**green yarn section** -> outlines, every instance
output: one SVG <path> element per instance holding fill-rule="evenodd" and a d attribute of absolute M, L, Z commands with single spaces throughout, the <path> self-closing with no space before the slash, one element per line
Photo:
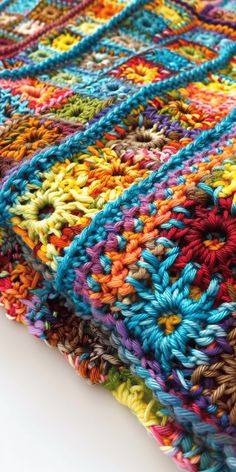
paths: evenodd
<path fill-rule="evenodd" d="M 58 110 L 54 108 L 49 111 L 59 117 L 64 119 L 68 119 L 72 120 L 79 121 L 84 124 L 91 119 L 96 115 L 103 109 L 113 103 L 113 99 L 107 100 L 100 100 L 96 98 L 92 98 L 76 95 L 77 96 L 70 97 L 67 102 L 63 107 Z"/>

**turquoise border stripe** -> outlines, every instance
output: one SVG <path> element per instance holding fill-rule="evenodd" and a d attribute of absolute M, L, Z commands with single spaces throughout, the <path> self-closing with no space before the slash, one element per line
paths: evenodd
<path fill-rule="evenodd" d="M 8 5 L 12 3 L 12 0 L 4 0 L 4 1 L 0 3 L 0 12 L 4 10 Z"/>

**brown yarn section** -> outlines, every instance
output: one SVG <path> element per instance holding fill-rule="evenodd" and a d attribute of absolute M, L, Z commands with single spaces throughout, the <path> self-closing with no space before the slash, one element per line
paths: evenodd
<path fill-rule="evenodd" d="M 192 375 L 191 379 L 194 385 L 198 384 L 201 385 L 202 377 L 214 379 L 214 389 L 208 390 L 209 389 L 204 389 L 203 393 L 210 397 L 212 403 L 217 404 L 219 408 L 219 412 L 226 412 L 229 416 L 230 422 L 232 425 L 236 425 L 236 313 L 233 313 L 235 321 L 227 337 L 227 340 L 231 349 L 230 353 L 224 353 L 219 356 L 219 361 L 209 365 L 203 365 L 196 368 Z"/>
<path fill-rule="evenodd" d="M 82 320 L 76 315 L 72 313 L 65 307 L 59 306 L 60 313 L 59 320 L 51 328 L 46 331 L 47 342 L 53 347 L 57 347 L 60 351 L 69 361 L 81 376 L 90 379 L 94 384 L 103 382 L 111 366 L 121 366 L 122 364 L 115 354 L 116 350 L 112 347 L 108 335 L 93 325 L 90 320 Z M 81 359 L 82 354 L 85 358 Z"/>

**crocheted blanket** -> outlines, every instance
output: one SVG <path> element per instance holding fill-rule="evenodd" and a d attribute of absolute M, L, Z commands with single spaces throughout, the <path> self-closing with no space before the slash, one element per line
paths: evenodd
<path fill-rule="evenodd" d="M 79 374 L 109 389 L 120 402 L 129 407 L 166 452 L 185 470 L 212 472 L 236 470 L 236 123 L 235 42 L 236 0 L 133 0 L 5 0 L 0 3 L 0 209 L 1 218 L 0 241 L 0 299 L 8 317 L 27 326 L 31 333 L 59 349 Z"/>

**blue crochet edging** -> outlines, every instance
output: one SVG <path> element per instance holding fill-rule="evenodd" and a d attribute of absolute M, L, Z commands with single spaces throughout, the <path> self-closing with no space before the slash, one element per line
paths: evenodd
<path fill-rule="evenodd" d="M 4 10 L 11 2 L 12 4 L 12 0 L 6 0 L 0 3 L 0 12 Z"/>
<path fill-rule="evenodd" d="M 180 74 L 158 83 L 150 84 L 144 87 L 125 101 L 119 104 L 116 109 L 109 112 L 94 124 L 84 131 L 76 133 L 62 141 L 60 145 L 51 147 L 34 155 L 30 162 L 26 162 L 20 167 L 18 171 L 14 171 L 9 177 L 4 179 L 2 183 L 2 188 L 0 192 L 0 209 L 3 219 L 3 224 L 7 225 L 10 215 L 7 208 L 13 204 L 20 190 L 23 192 L 25 187 L 30 181 L 35 183 L 40 184 L 40 180 L 34 177 L 37 171 L 43 172 L 53 165 L 56 160 L 64 161 L 65 158 L 69 158 L 74 152 L 78 152 L 80 147 L 84 142 L 87 146 L 94 140 L 94 136 L 101 135 L 105 130 L 109 130 L 121 119 L 129 113 L 133 108 L 138 107 L 140 103 L 144 103 L 148 99 L 157 94 L 180 87 L 184 87 L 190 82 L 202 80 L 207 76 L 208 72 L 213 72 L 225 66 L 236 51 L 236 44 L 230 44 L 225 49 L 224 53 L 219 57 L 187 71 L 181 72 Z M 15 191 L 11 188 L 14 184 Z"/>

